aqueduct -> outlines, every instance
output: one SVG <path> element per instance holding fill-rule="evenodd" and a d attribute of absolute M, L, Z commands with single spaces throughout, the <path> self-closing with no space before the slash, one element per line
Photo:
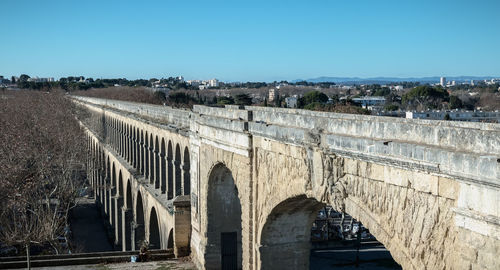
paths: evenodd
<path fill-rule="evenodd" d="M 194 106 L 193 110 L 174 109 L 169 107 L 91 98 L 74 97 L 75 102 L 88 113 L 81 120 L 87 131 L 89 151 L 89 173 L 96 200 L 102 207 L 114 236 L 115 244 L 125 250 L 138 249 L 141 241 L 146 240 L 155 248 L 173 248 L 177 256 L 190 255 L 200 269 L 220 269 L 224 267 L 243 269 L 309 269 L 310 229 L 317 210 L 327 204 L 360 220 L 391 253 L 394 259 L 406 269 L 498 269 L 500 250 L 500 125 L 496 124 L 418 120 L 315 112 L 300 110 L 245 106 L 228 106 L 221 108 Z"/>

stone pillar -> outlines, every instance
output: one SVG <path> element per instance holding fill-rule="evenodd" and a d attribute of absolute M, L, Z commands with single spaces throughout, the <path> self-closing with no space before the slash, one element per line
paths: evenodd
<path fill-rule="evenodd" d="M 173 163 L 173 160 L 169 157 L 167 157 L 166 164 L 166 178 L 167 186 L 166 191 L 167 195 L 167 199 L 172 199 L 175 193 L 174 183 L 175 181 L 175 171 Z"/>
<path fill-rule="evenodd" d="M 123 197 L 117 194 L 114 198 L 114 202 L 115 208 L 113 209 L 116 209 L 114 217 L 115 239 L 115 246 L 119 247 L 122 246 L 122 243 L 124 240 L 122 232 L 122 226 L 120 226 L 120 223 L 122 223 L 122 211 L 121 211 L 123 204 Z"/>
<path fill-rule="evenodd" d="M 174 233 L 173 237 L 174 241 L 174 252 L 176 257 L 188 256 L 189 251 L 191 228 L 191 211 L 190 200 L 189 196 L 177 196 L 173 202 L 174 208 Z"/>
<path fill-rule="evenodd" d="M 181 191 L 179 195 L 184 195 L 185 191 L 184 193 L 185 188 L 184 185 L 184 181 L 185 169 L 184 162 L 181 162 L 179 166 L 180 166 L 180 170 L 181 174 L 180 172 L 181 184 Z"/>
<path fill-rule="evenodd" d="M 114 208 L 113 196 L 112 192 L 114 188 L 113 186 L 109 186 L 107 189 L 108 191 L 108 200 L 109 198 L 108 207 L 109 207 L 108 212 L 108 216 L 110 225 L 113 226 L 114 224 L 113 208 Z"/>
<path fill-rule="evenodd" d="M 182 177 L 182 171 L 180 165 L 181 164 L 179 161 L 175 160 L 173 161 L 174 175 L 174 197 L 177 196 L 182 195 L 182 180 L 181 175 Z"/>
<path fill-rule="evenodd" d="M 155 188 L 161 188 L 161 154 L 159 151 L 155 151 L 155 173 L 154 178 Z"/>
<path fill-rule="evenodd" d="M 144 170 L 144 163 L 143 156 L 144 142 L 140 140 L 139 143 L 139 166 L 138 170 L 139 174 L 143 174 Z"/>
<path fill-rule="evenodd" d="M 146 143 L 144 143 L 143 146 L 143 151 L 142 149 L 143 155 L 143 175 L 146 177 L 148 177 L 149 173 L 148 156 L 148 147 Z"/>
<path fill-rule="evenodd" d="M 132 229 L 134 225 L 133 222 L 133 216 L 132 209 L 128 209 L 124 206 L 121 210 L 122 226 L 121 232 L 122 240 L 121 245 L 122 243 L 122 251 L 126 251 L 133 250 L 133 243 L 135 235 L 134 234 L 134 230 Z"/>
<path fill-rule="evenodd" d="M 134 169 L 137 169 L 137 161 L 138 157 L 137 150 L 137 141 L 134 137 L 132 140 L 133 152 L 132 165 Z"/>
<path fill-rule="evenodd" d="M 154 149 L 155 148 L 151 147 L 149 149 L 149 157 L 150 155 L 149 162 L 149 168 L 150 166 L 149 175 L 149 182 L 152 183 L 153 183 L 154 179 L 155 167 L 155 160 Z"/>
<path fill-rule="evenodd" d="M 133 238 L 132 244 L 134 249 L 132 250 L 139 250 L 141 246 L 142 241 L 146 240 L 145 239 L 145 228 L 144 224 L 140 224 L 134 223 L 134 226 L 132 232 Z"/>
<path fill-rule="evenodd" d="M 105 214 L 108 214 L 108 200 L 107 195 L 108 197 L 107 184 L 108 178 L 106 177 L 105 181 L 102 188 L 103 196 L 103 201 L 104 209 L 103 209 Z"/>

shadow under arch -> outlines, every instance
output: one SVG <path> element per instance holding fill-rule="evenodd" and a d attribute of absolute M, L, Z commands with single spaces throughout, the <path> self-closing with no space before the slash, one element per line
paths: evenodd
<path fill-rule="evenodd" d="M 157 214 L 155 209 L 154 206 L 151 210 L 150 214 L 149 225 L 149 243 L 150 249 L 160 249 L 161 247 L 161 243 L 159 226 L 159 222 Z"/>
<path fill-rule="evenodd" d="M 207 229 L 207 247 L 205 254 L 206 269 L 242 269 L 242 248 L 241 203 L 238 195 L 238 191 L 231 171 L 223 164 L 220 163 L 213 167 L 209 175 L 207 201 L 207 212 L 208 216 Z"/>
<path fill-rule="evenodd" d="M 135 216 L 134 241 L 135 247 L 134 245 L 135 250 L 139 250 L 142 244 L 145 239 L 145 234 L 144 213 L 144 208 L 143 203 L 142 196 L 140 191 L 139 190 L 136 197 Z"/>
<path fill-rule="evenodd" d="M 174 241 L 173 228 L 172 228 L 169 233 L 168 237 L 167 246 L 168 249 L 172 248 L 173 250 L 174 246 Z"/>
<path fill-rule="evenodd" d="M 260 269 L 309 269 L 309 260 L 311 244 L 310 242 L 311 228 L 313 222 L 318 212 L 325 204 L 320 202 L 313 198 L 307 198 L 305 194 L 287 199 L 275 206 L 268 216 L 260 235 L 260 245 L 259 249 L 260 257 Z"/>

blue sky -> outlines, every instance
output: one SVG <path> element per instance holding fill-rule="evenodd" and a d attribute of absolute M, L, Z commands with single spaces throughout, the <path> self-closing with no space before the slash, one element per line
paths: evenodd
<path fill-rule="evenodd" d="M 360 1 L 356 0 L 250 1 L 71 1 L 41 1 L 1 0 L 0 5 L 0 75 L 9 76 L 24 73 L 34 76 L 50 76 L 57 77 L 76 75 L 98 78 L 125 77 L 132 79 L 183 75 L 187 79 L 200 79 L 217 78 L 227 81 L 256 81 L 289 80 L 322 76 L 356 76 L 363 77 L 386 76 L 402 77 L 475 75 L 500 76 L 500 0 L 470 0 Z"/>

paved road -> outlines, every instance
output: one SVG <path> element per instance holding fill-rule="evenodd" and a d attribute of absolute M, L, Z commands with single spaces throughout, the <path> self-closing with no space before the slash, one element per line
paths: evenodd
<path fill-rule="evenodd" d="M 77 206 L 73 209 L 73 213 L 71 217 L 70 222 L 73 238 L 73 242 L 76 246 L 73 252 L 96 252 L 113 251 L 113 247 L 108 240 L 103 220 L 97 207 L 93 199 L 83 198 L 79 198 L 77 202 Z"/>
<path fill-rule="evenodd" d="M 392 258 L 388 250 L 381 245 L 373 246 L 361 247 L 359 257 L 360 255 L 360 262 L 359 267 L 355 267 L 356 255 L 356 249 L 351 247 L 339 247 L 322 250 L 315 250 L 311 251 L 310 264 L 310 269 L 320 270 L 329 269 L 341 269 L 345 270 L 366 269 L 380 270 L 397 269 L 402 269 Z"/>

